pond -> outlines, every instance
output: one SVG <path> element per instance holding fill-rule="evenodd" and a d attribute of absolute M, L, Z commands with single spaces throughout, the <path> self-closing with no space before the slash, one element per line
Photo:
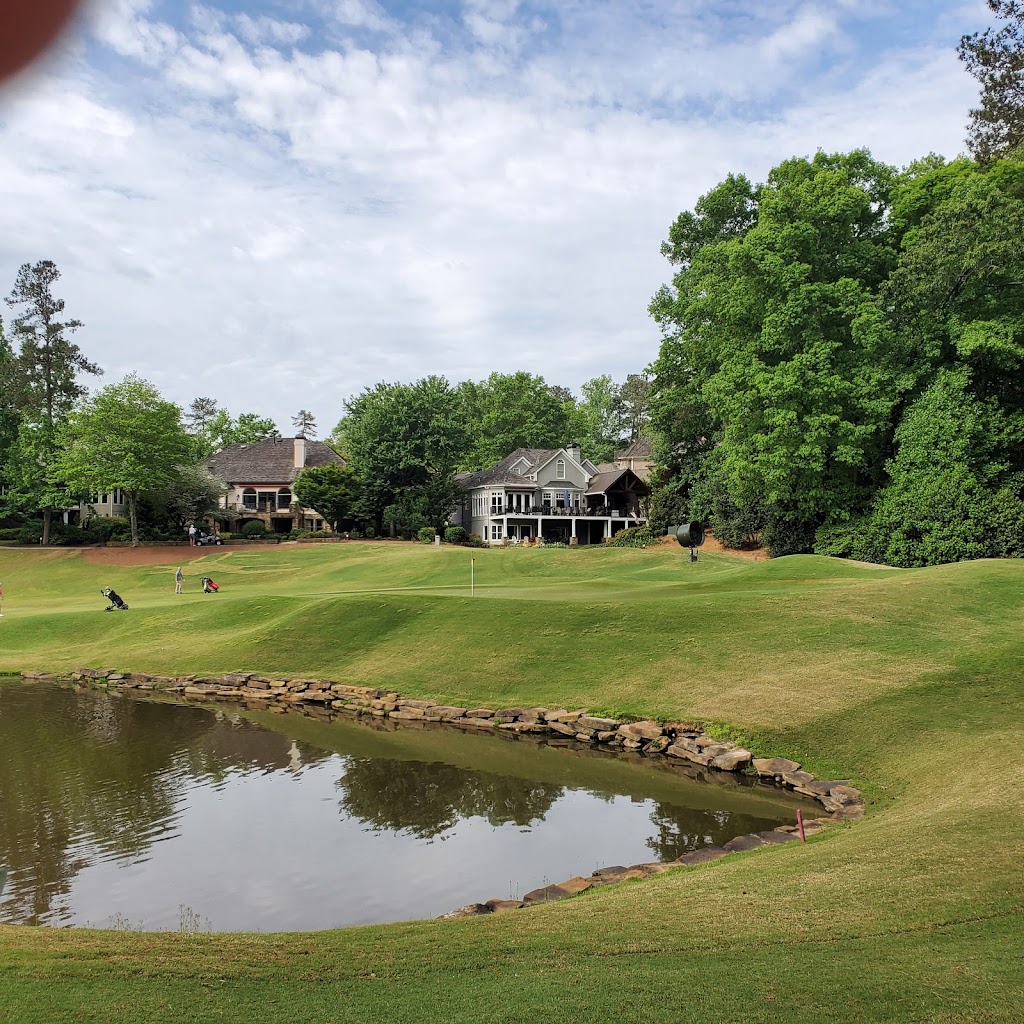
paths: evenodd
<path fill-rule="evenodd" d="M 0 877 L 7 876 L 0 898 L 0 923 L 167 930 L 265 931 L 306 930 L 433 917 L 470 902 L 520 897 L 532 889 L 611 865 L 673 859 L 690 850 L 794 821 L 797 807 L 809 805 L 781 791 L 724 773 L 583 748 L 578 742 L 464 734 L 448 726 L 401 728 L 385 721 L 317 721 L 300 715 L 212 708 L 55 685 L 0 680 Z"/>

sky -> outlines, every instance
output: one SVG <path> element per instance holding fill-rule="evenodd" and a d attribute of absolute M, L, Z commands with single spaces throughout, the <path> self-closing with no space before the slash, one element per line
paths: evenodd
<path fill-rule="evenodd" d="M 731 172 L 760 181 L 782 159 L 864 147 L 897 167 L 933 151 L 952 158 L 964 150 L 965 123 L 979 91 L 955 56 L 959 37 L 992 24 L 983 0 L 434 0 L 93 0 L 77 25 L 39 66 L 0 90 L 0 294 L 8 294 L 21 264 L 50 258 L 63 274 L 56 291 L 83 326 L 75 340 L 105 371 L 94 388 L 136 372 L 182 407 L 198 396 L 211 396 L 235 415 L 248 410 L 272 417 L 286 436 L 300 407 L 313 412 L 324 437 L 344 413 L 344 400 L 373 384 L 441 374 L 453 382 L 523 369 L 574 391 L 594 376 L 639 373 L 657 356 L 660 334 L 646 311 L 652 295 L 672 274 L 659 248 L 673 220 Z"/>

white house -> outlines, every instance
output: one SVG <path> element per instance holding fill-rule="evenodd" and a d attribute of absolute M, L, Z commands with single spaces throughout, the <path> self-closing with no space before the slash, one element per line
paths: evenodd
<path fill-rule="evenodd" d="M 601 473 L 593 462 L 584 458 L 577 444 L 557 449 L 519 449 L 493 466 L 477 472 L 457 475 L 466 496 L 451 520 L 492 544 L 540 539 L 573 545 L 601 543 L 626 527 L 645 523 L 639 500 L 649 494 L 649 488 L 632 469 L 620 468 Z"/>

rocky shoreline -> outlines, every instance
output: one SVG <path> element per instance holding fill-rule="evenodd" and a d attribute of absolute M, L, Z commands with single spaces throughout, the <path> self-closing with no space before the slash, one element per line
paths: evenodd
<path fill-rule="evenodd" d="M 320 708 L 331 715 L 372 716 L 398 722 L 442 723 L 464 729 L 497 731 L 516 735 L 560 737 L 571 742 L 685 762 L 716 770 L 753 775 L 818 802 L 823 814 L 802 824 L 804 835 L 813 835 L 835 822 L 859 818 L 864 814 L 864 796 L 846 780 L 820 780 L 792 760 L 776 757 L 761 758 L 737 744 L 714 739 L 694 724 L 620 720 L 590 715 L 588 711 L 534 707 L 459 708 L 432 701 L 407 698 L 386 689 L 308 678 L 282 678 L 241 671 L 214 676 L 161 676 L 107 669 L 81 668 L 69 673 L 21 672 L 25 680 L 85 684 L 107 689 L 175 694 L 192 699 L 236 701 L 285 712 L 289 707 Z M 711 846 L 692 851 L 674 861 L 611 866 L 529 892 L 521 900 L 493 899 L 460 907 L 444 917 L 464 917 L 530 907 L 574 895 L 601 885 L 658 874 L 677 866 L 703 864 L 735 853 L 799 840 L 800 825 L 786 825 L 770 831 L 737 837 L 720 847 Z"/>

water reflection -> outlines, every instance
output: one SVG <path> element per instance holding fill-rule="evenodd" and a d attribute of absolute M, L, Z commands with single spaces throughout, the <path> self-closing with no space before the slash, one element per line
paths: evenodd
<path fill-rule="evenodd" d="M 0 922 L 176 928 L 183 912 L 197 914 L 222 930 L 315 928 L 432 916 L 470 900 L 509 895 L 608 864 L 673 858 L 688 850 L 792 819 L 794 803 L 781 796 L 735 786 L 697 784 L 679 770 L 590 751 L 440 730 L 396 730 L 393 723 L 323 723 L 297 716 L 245 715 L 240 709 L 216 710 L 104 693 L 0 681 L 0 870 L 8 873 L 0 898 Z"/>

